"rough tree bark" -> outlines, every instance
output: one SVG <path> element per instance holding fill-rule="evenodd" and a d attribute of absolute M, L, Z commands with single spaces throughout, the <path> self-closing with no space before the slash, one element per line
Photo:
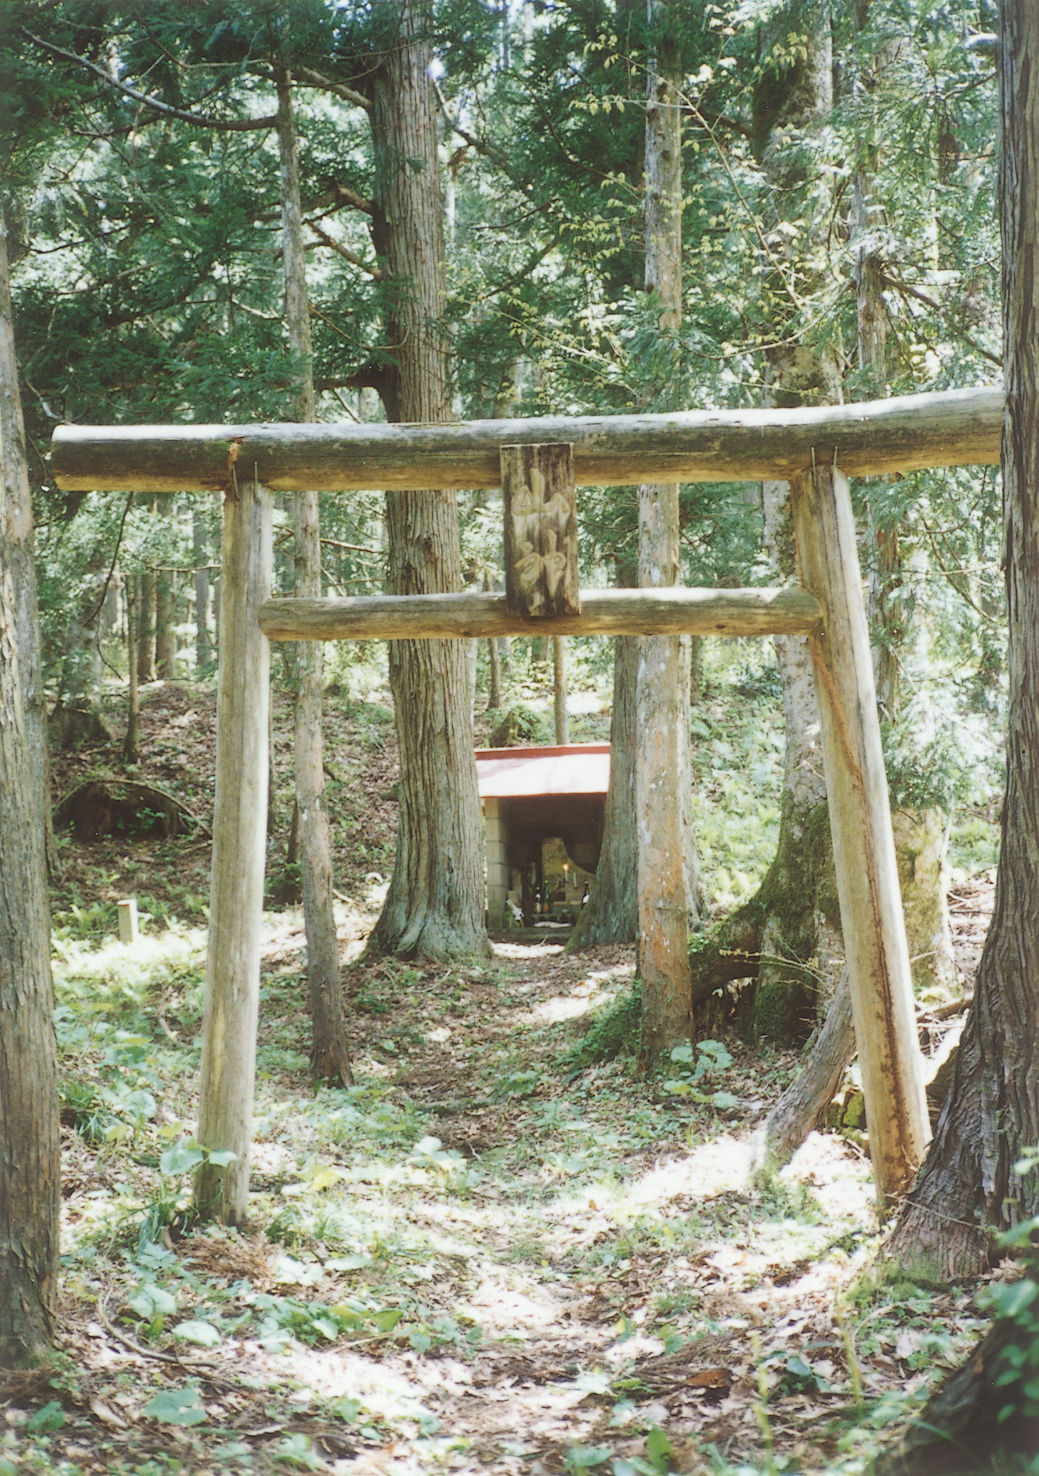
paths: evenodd
<path fill-rule="evenodd" d="M 881 1455 L 872 1468 L 873 1476 L 979 1476 L 987 1471 L 995 1476 L 1032 1469 L 1022 1463 L 1011 1463 L 1012 1455 L 1034 1456 L 1039 1449 L 1039 1418 L 1020 1413 L 1022 1386 L 1030 1372 L 1027 1365 L 1020 1378 L 1010 1386 L 995 1383 L 1004 1370 L 1003 1355 L 1010 1347 L 1019 1346 L 1024 1331 L 1008 1318 L 994 1323 L 963 1365 L 948 1376 L 913 1420 L 897 1446 Z M 1016 1413 L 1001 1421 L 998 1415 L 1005 1406 L 1017 1403 Z"/>
<path fill-rule="evenodd" d="M 691 1038 L 693 1030 L 688 943 L 691 923 L 697 916 L 698 866 L 691 828 L 691 783 L 689 737 L 690 643 L 686 636 L 640 638 L 636 694 L 637 717 L 636 812 L 638 851 L 639 972 L 642 983 L 642 1063 L 650 1069 L 671 1046 Z M 648 0 L 648 20 L 657 33 L 647 76 L 644 185 L 645 287 L 658 296 L 661 332 L 674 334 L 680 326 L 682 309 L 682 215 L 681 70 L 676 43 L 668 33 L 669 6 L 662 0 Z M 640 586 L 657 587 L 680 583 L 678 483 L 645 483 L 638 488 Z"/>
<path fill-rule="evenodd" d="M 32 513 L 11 313 L 6 227 L 0 209 L 0 1134 L 0 1366 L 37 1362 L 49 1349 L 58 1266 L 60 1171 L 56 1052 L 45 847 L 45 735 L 32 546 Z"/>
<path fill-rule="evenodd" d="M 605 943 L 634 941 L 638 925 L 638 850 L 635 821 L 635 693 L 639 640 L 634 636 L 614 637 L 615 653 L 610 742 L 611 746 L 610 778 L 605 807 L 603 844 L 590 895 L 567 945 L 567 952 L 576 952 Z"/>
<path fill-rule="evenodd" d="M 312 1027 L 311 1068 L 315 1077 L 334 1086 L 352 1081 L 346 1027 L 346 1015 L 333 904 L 332 860 L 323 771 L 322 714 L 323 646 L 318 642 L 299 642 L 296 647 L 297 685 L 294 745 L 296 803 Z M 298 361 L 299 390 L 297 408 L 300 422 L 317 420 L 297 155 L 290 74 L 283 63 L 276 67 L 286 325 L 290 347 Z M 314 490 L 294 495 L 296 594 L 301 597 L 321 597 L 320 497 Z"/>
<path fill-rule="evenodd" d="M 176 675 L 176 600 L 175 577 L 172 573 L 164 571 L 156 576 L 155 664 L 156 677 L 162 680 L 174 680 Z"/>
<path fill-rule="evenodd" d="M 553 682 L 555 742 L 559 745 L 569 744 L 567 655 L 566 646 L 566 636 L 554 636 L 552 641 L 553 657 Z"/>
<path fill-rule="evenodd" d="M 400 816 L 396 858 L 387 898 L 368 945 L 374 951 L 435 958 L 461 957 L 486 952 L 483 835 L 477 790 L 465 644 L 459 641 L 391 642 L 389 662 L 400 752 Z M 381 0 L 374 10 L 385 37 L 385 49 L 373 76 L 372 131 L 376 162 L 373 237 L 395 295 L 387 326 L 392 352 L 381 389 L 388 420 L 436 422 L 451 419 L 445 345 L 440 331 L 445 295 L 443 214 L 436 140 L 435 100 L 429 75 L 432 53 L 421 6 Z M 412 491 L 387 494 L 388 582 L 392 594 L 417 594 L 459 591 L 462 585 L 457 507 L 454 492 Z"/>
<path fill-rule="evenodd" d="M 196 670 L 203 668 L 212 660 L 214 653 L 208 630 L 208 612 L 210 589 L 210 572 L 208 568 L 208 543 L 205 519 L 200 509 L 194 509 L 192 519 L 192 542 L 195 567 L 194 580 L 194 607 Z"/>
<path fill-rule="evenodd" d="M 1021 1148 L 1039 1142 L 1039 792 L 1039 711 L 1035 695 L 1039 687 L 1039 424 L 1033 411 L 1039 395 L 1039 342 L 1035 317 L 1039 291 L 1039 13 L 1031 0 L 1006 0 L 1001 9 L 1000 79 L 1001 85 L 1000 201 L 1003 254 L 1003 316 L 1006 405 L 1002 458 L 1009 635 L 1009 701 L 1006 787 L 994 910 L 978 970 L 951 1087 L 929 1153 L 887 1248 L 889 1264 L 920 1278 L 942 1283 L 977 1273 L 993 1250 L 988 1227 L 1005 1225 L 1009 1213 L 1020 1219 L 1039 1213 L 1039 1173 L 1016 1173 Z"/>
<path fill-rule="evenodd" d="M 143 685 L 156 680 L 156 576 L 152 573 L 143 570 L 139 576 L 139 588 L 137 602 L 137 680 Z"/>

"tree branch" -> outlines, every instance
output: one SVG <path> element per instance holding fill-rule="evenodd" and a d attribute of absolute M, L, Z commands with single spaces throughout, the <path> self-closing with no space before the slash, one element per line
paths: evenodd
<path fill-rule="evenodd" d="M 198 115 L 165 103 L 157 98 L 142 93 L 113 77 L 102 68 L 87 59 L 44 40 L 22 26 L 21 32 L 35 44 L 50 52 L 87 69 L 110 87 L 140 104 L 149 107 L 163 116 L 175 119 L 197 127 L 226 132 L 257 131 L 274 127 L 277 121 L 275 116 L 245 120 L 227 120 L 205 115 Z"/>
<path fill-rule="evenodd" d="M 518 188 L 525 189 L 530 188 L 530 182 L 520 180 L 512 169 L 506 153 L 495 145 L 463 128 L 457 119 L 451 117 L 446 100 L 437 80 L 433 78 L 433 86 L 447 126 L 467 144 L 479 153 L 492 160 L 497 166 Z"/>
<path fill-rule="evenodd" d="M 378 267 L 369 265 L 358 255 L 337 241 L 313 222 L 309 220 L 305 222 L 314 234 L 319 238 L 319 242 L 309 244 L 313 245 L 323 244 L 363 271 L 377 281 L 387 280 L 387 274 Z"/>
<path fill-rule="evenodd" d="M 353 190 L 334 179 L 330 179 L 324 192 L 306 205 L 308 211 L 330 206 L 336 209 L 349 205 L 369 215 L 374 214 L 374 206 L 372 201 L 360 196 Z"/>
<path fill-rule="evenodd" d="M 309 86 L 326 90 L 343 99 L 370 112 L 372 107 L 371 101 L 363 94 L 345 84 L 337 82 L 308 67 L 300 65 L 293 65 L 291 71 L 294 79 Z"/>

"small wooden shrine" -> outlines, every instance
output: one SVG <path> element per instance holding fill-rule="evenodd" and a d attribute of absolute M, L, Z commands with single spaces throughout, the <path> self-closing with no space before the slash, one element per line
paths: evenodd
<path fill-rule="evenodd" d="M 585 884 L 597 868 L 603 835 L 605 802 L 609 782 L 610 748 L 608 742 L 556 746 L 534 746 L 476 750 L 477 783 L 484 816 L 486 838 L 488 927 L 494 932 L 506 926 L 517 907 L 528 927 L 537 919 L 539 902 L 569 916 L 580 907 Z M 558 848 L 545 844 L 557 840 Z"/>

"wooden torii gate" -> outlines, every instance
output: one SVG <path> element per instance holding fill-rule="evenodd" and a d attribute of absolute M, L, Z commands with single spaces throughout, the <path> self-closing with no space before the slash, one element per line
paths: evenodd
<path fill-rule="evenodd" d="M 58 427 L 52 442 L 54 480 L 66 491 L 221 492 L 224 498 L 216 792 L 199 1136 L 206 1150 L 236 1155 L 228 1165 L 208 1165 L 202 1198 L 228 1223 L 246 1219 L 258 1008 L 268 752 L 269 641 L 497 636 L 517 633 L 764 635 L 801 633 L 808 637 L 814 663 L 839 898 L 878 1201 L 884 1209 L 906 1190 L 927 1146 L 928 1122 L 848 477 L 963 464 L 998 464 L 1003 417 L 1001 389 L 929 394 L 835 408 L 472 422 L 445 426 L 329 425 Z M 506 488 L 507 593 L 347 599 L 271 599 L 273 492 L 487 488 Z M 802 588 L 577 590 L 573 488 L 577 485 L 763 479 L 789 480 Z M 550 467 L 545 495 L 530 469 L 541 455 Z M 247 1043 L 247 1057 L 226 1048 L 229 1041 Z M 523 493 L 508 503 L 513 481 Z"/>

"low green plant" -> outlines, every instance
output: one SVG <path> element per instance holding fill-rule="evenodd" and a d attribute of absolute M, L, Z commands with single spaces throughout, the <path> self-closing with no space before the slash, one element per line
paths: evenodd
<path fill-rule="evenodd" d="M 186 1226 L 193 1212 L 192 1177 L 199 1166 L 206 1162 L 224 1167 L 238 1157 L 232 1150 L 206 1150 L 191 1138 L 181 1138 L 164 1149 L 159 1159 L 159 1184 L 146 1203 L 138 1229 L 138 1245 L 141 1249 L 162 1243 L 163 1232 L 174 1226 Z M 161 1136 L 168 1139 L 181 1132 L 182 1124 L 174 1122 L 160 1130 Z"/>
<path fill-rule="evenodd" d="M 404 1315 L 403 1310 L 360 1295 L 351 1295 L 332 1306 L 269 1293 L 256 1295 L 254 1304 L 260 1316 L 259 1337 L 262 1344 L 274 1352 L 284 1349 L 290 1337 L 311 1346 L 330 1343 L 347 1334 L 387 1335 L 393 1332 Z"/>
<path fill-rule="evenodd" d="M 1020 1253 L 1024 1263 L 1024 1275 L 1014 1283 L 993 1283 L 979 1298 L 979 1303 L 993 1312 L 997 1324 L 1009 1324 L 1013 1330 L 1011 1339 L 999 1352 L 994 1379 L 995 1387 L 1002 1391 L 998 1420 L 1000 1424 L 1016 1415 L 1029 1419 L 1039 1418 L 1039 1214 L 1020 1223 L 1000 1236 L 997 1242 L 1001 1248 Z M 1039 1170 L 1039 1148 L 1029 1148 L 1015 1166 L 1015 1173 L 1022 1175 Z"/>
<path fill-rule="evenodd" d="M 541 1073 L 537 1068 L 508 1073 L 493 1094 L 497 1099 L 529 1097 L 535 1095 L 541 1083 Z"/>
<path fill-rule="evenodd" d="M 732 1064 L 732 1057 L 724 1043 L 706 1039 L 695 1046 L 688 1042 L 683 1042 L 672 1049 L 670 1059 L 677 1072 L 664 1083 L 664 1090 L 705 1105 L 710 1105 L 717 1109 L 729 1109 L 738 1105 L 738 1098 L 730 1092 L 711 1088 L 710 1079 L 728 1069 Z"/>
<path fill-rule="evenodd" d="M 162 1423 L 184 1427 L 205 1423 L 209 1418 L 202 1404 L 196 1387 L 186 1385 L 179 1388 L 163 1390 L 152 1398 L 143 1408 L 142 1413 Z"/>
<path fill-rule="evenodd" d="M 114 902 L 99 900 L 86 906 L 73 902 L 67 909 L 55 912 L 52 921 L 52 935 L 57 942 L 75 941 L 79 942 L 100 943 L 118 932 L 118 910 Z"/>

